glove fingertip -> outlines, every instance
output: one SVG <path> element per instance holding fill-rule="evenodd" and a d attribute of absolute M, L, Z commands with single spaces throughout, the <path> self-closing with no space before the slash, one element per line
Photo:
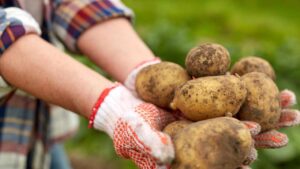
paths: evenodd
<path fill-rule="evenodd" d="M 286 134 L 282 133 L 279 132 L 275 130 L 271 130 L 264 133 L 262 133 L 254 137 L 255 141 L 255 147 L 258 148 L 279 148 L 283 147 L 287 145 L 289 140 Z"/>
<path fill-rule="evenodd" d="M 258 155 L 257 151 L 254 147 L 254 145 L 251 149 L 249 154 L 247 158 L 244 160 L 243 165 L 249 165 L 255 161 L 257 159 Z"/>
<path fill-rule="evenodd" d="M 278 126 L 278 128 L 288 127 L 295 126 L 300 124 L 300 112 L 299 110 L 291 109 L 282 109 L 282 114 L 279 121 Z"/>
<path fill-rule="evenodd" d="M 251 135 L 254 136 L 260 133 L 261 129 L 261 127 L 258 123 L 250 121 L 242 121 L 250 131 Z"/>
<path fill-rule="evenodd" d="M 296 97 L 295 93 L 287 89 L 286 89 L 280 92 L 280 101 L 281 107 L 285 108 L 288 107 L 292 106 L 296 104 Z"/>

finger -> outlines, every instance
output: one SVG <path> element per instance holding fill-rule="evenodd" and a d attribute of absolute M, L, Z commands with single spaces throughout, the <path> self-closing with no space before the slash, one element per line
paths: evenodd
<path fill-rule="evenodd" d="M 254 135 L 255 143 L 255 148 L 280 148 L 286 146 L 288 143 L 288 137 L 286 135 L 275 130 L 270 130 L 272 131 L 268 131 L 255 136 Z"/>
<path fill-rule="evenodd" d="M 128 128 L 126 132 L 128 136 L 123 146 L 135 149 L 142 153 L 147 154 L 155 158 L 156 162 L 162 164 L 167 164 L 171 162 L 174 158 L 175 155 L 173 145 L 171 139 L 168 135 L 151 128 L 151 126 L 143 120 L 141 116 L 137 114 L 133 114 L 131 115 L 127 115 L 123 117 L 124 122 L 128 124 Z M 124 133 L 120 133 L 120 135 L 124 135 Z"/>
<path fill-rule="evenodd" d="M 294 126 L 300 124 L 300 114 L 299 110 L 293 109 L 282 109 L 281 112 L 281 116 L 278 124 L 278 128 L 289 127 Z"/>
<path fill-rule="evenodd" d="M 251 135 L 254 136 L 258 134 L 261 130 L 261 127 L 258 123 L 250 121 L 242 121 L 250 131 Z"/>
<path fill-rule="evenodd" d="M 296 105 L 296 95 L 291 91 L 286 89 L 280 92 L 280 103 L 282 108 L 286 108 L 294 105 L 295 103 Z"/>
<path fill-rule="evenodd" d="M 257 158 L 258 154 L 256 149 L 254 148 L 254 144 L 253 147 L 252 146 L 249 154 L 245 161 L 244 160 L 243 165 L 249 165 L 254 162 Z"/>

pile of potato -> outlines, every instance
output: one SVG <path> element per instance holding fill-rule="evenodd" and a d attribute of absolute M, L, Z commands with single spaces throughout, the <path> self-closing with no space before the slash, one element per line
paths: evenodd
<path fill-rule="evenodd" d="M 233 65 L 231 71 L 229 72 L 230 63 L 231 61 L 229 53 L 226 48 L 218 44 L 206 43 L 193 48 L 188 54 L 185 61 L 186 69 L 174 63 L 167 62 L 151 65 L 141 70 L 136 79 L 136 87 L 138 95 L 144 100 L 166 109 L 178 110 L 186 120 L 174 122 L 165 127 L 164 131 L 171 136 L 175 146 L 176 158 L 172 165 L 173 169 L 236 169 L 245 161 L 250 152 L 252 143 L 250 132 L 240 120 L 254 121 L 260 124 L 263 131 L 273 129 L 279 120 L 280 116 L 279 90 L 274 82 L 275 74 L 271 65 L 266 61 L 257 57 L 245 57 Z"/>

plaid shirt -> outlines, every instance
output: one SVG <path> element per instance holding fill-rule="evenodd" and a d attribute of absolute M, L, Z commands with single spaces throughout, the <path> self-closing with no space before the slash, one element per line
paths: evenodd
<path fill-rule="evenodd" d="M 43 101 L 33 97 L 7 84 L 5 80 L 0 76 L 0 168 L 13 169 L 38 168 L 49 168 L 49 158 L 48 150 L 54 142 L 62 140 L 76 130 L 76 117 L 62 108 L 51 106 Z M 59 47 L 65 47 L 74 52 L 78 52 L 76 42 L 79 36 L 87 29 L 95 24 L 108 19 L 118 17 L 123 17 L 132 18 L 132 12 L 118 0 L 32 0 L 33 4 L 38 1 L 42 1 L 40 7 L 44 9 L 35 11 L 43 11 L 42 16 L 35 13 L 35 18 L 40 17 L 41 21 L 34 20 L 34 14 L 31 15 L 25 12 L 24 4 L 28 3 L 30 0 L 0 0 L 0 56 L 20 37 L 28 33 L 34 33 L 39 34 L 45 39 Z"/>

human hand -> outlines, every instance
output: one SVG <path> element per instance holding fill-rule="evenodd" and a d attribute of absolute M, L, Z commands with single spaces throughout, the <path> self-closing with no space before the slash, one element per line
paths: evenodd
<path fill-rule="evenodd" d="M 259 149 L 260 148 L 280 148 L 286 146 L 288 143 L 288 137 L 284 134 L 276 130 L 278 129 L 287 127 L 291 127 L 299 124 L 300 122 L 300 114 L 299 110 L 293 109 L 288 108 L 292 106 L 296 103 L 296 98 L 295 94 L 291 91 L 287 90 L 283 90 L 280 94 L 281 116 L 276 128 L 277 129 L 270 130 L 259 134 L 254 137 L 255 141 L 255 147 Z"/>
<path fill-rule="evenodd" d="M 174 152 L 173 145 L 169 136 L 159 131 L 168 123 L 175 120 L 173 116 L 164 110 L 158 108 L 152 104 L 146 103 L 133 96 L 132 93 L 121 84 L 117 84 L 112 87 L 105 89 L 102 93 L 94 107 L 93 112 L 90 118 L 90 126 L 92 126 L 96 129 L 106 132 L 113 140 L 116 152 L 119 156 L 133 160 L 136 165 L 141 169 L 163 169 L 168 168 L 168 164 L 174 159 Z"/>
<path fill-rule="evenodd" d="M 238 169 L 250 169 L 249 165 L 254 161 L 255 161 L 257 157 L 257 153 L 256 149 L 267 148 L 279 148 L 287 145 L 288 143 L 288 137 L 284 134 L 276 130 L 281 128 L 294 126 L 300 123 L 300 114 L 298 110 L 288 108 L 290 107 L 296 103 L 296 99 L 295 94 L 291 91 L 287 90 L 283 90 L 280 94 L 281 115 L 280 119 L 278 123 L 277 128 L 272 130 L 261 133 L 260 132 L 260 127 L 257 123 L 253 122 L 243 121 L 246 126 L 248 127 L 251 133 L 254 140 L 254 144 L 247 159 L 245 160 L 243 165 Z"/>

